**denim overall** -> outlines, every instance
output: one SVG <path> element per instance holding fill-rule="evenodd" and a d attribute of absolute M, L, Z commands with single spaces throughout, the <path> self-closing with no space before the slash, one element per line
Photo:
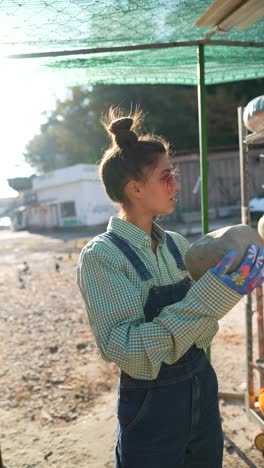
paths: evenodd
<path fill-rule="evenodd" d="M 203 350 L 193 345 L 176 363 L 169 365 L 162 363 L 158 376 L 155 380 L 142 380 L 133 378 L 121 371 L 120 375 L 117 408 L 118 422 L 116 455 L 116 468 L 221 468 L 223 453 L 223 437 L 218 402 L 218 385 L 215 373 Z M 190 282 L 187 277 L 176 283 L 163 286 L 155 286 L 151 288 L 144 309 L 146 323 L 152 321 L 164 307 L 182 300 L 190 288 Z M 151 278 L 151 274 L 129 244 L 112 232 L 102 234 L 112 241 L 123 253 L 131 263 L 143 281 Z M 172 238 L 166 233 L 167 246 L 174 257 L 177 265 L 182 270 L 186 270 L 180 253 Z"/>

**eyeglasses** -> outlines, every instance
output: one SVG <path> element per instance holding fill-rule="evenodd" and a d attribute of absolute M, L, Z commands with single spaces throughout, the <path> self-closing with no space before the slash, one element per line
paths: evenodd
<path fill-rule="evenodd" d="M 158 181 L 152 181 L 148 180 L 147 182 L 150 184 L 154 184 L 161 183 L 165 186 L 168 192 L 169 192 L 173 189 L 174 189 L 175 184 L 178 184 L 177 178 L 178 176 L 178 172 L 176 168 L 175 170 L 172 170 L 166 177 L 162 176 L 164 177 Z M 180 187 L 180 184 L 179 185 Z"/>
<path fill-rule="evenodd" d="M 178 175 L 176 170 L 172 172 L 171 172 L 164 180 L 165 183 L 168 191 L 172 190 L 173 186 L 177 183 L 177 175 Z"/>

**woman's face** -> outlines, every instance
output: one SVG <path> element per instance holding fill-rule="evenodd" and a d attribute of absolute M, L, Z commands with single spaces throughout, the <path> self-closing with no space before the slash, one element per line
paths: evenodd
<path fill-rule="evenodd" d="M 180 189 L 180 185 L 176 178 L 173 168 L 166 153 L 159 158 L 156 168 L 148 172 L 147 179 L 141 183 L 141 207 L 152 216 L 169 214 L 173 212 L 176 201 L 176 194 Z"/>

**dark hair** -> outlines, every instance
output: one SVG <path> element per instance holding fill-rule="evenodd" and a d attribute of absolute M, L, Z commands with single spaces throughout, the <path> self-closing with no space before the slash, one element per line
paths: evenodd
<path fill-rule="evenodd" d="M 160 156 L 169 151 L 169 145 L 163 138 L 154 135 L 146 134 L 139 136 L 136 132 L 140 127 L 143 119 L 142 112 L 136 109 L 134 113 L 125 118 L 119 108 L 110 108 L 107 116 L 103 123 L 112 140 L 112 144 L 105 152 L 99 164 L 99 174 L 108 195 L 112 201 L 120 203 L 125 202 L 125 198 L 124 189 L 126 184 L 130 179 L 141 180 L 145 180 L 149 169 L 154 169 Z"/>

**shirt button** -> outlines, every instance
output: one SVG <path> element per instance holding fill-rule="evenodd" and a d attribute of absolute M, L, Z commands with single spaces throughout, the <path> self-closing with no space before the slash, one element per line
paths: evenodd
<path fill-rule="evenodd" d="M 154 294 L 158 294 L 159 291 L 157 287 L 153 287 L 153 290 Z"/>

